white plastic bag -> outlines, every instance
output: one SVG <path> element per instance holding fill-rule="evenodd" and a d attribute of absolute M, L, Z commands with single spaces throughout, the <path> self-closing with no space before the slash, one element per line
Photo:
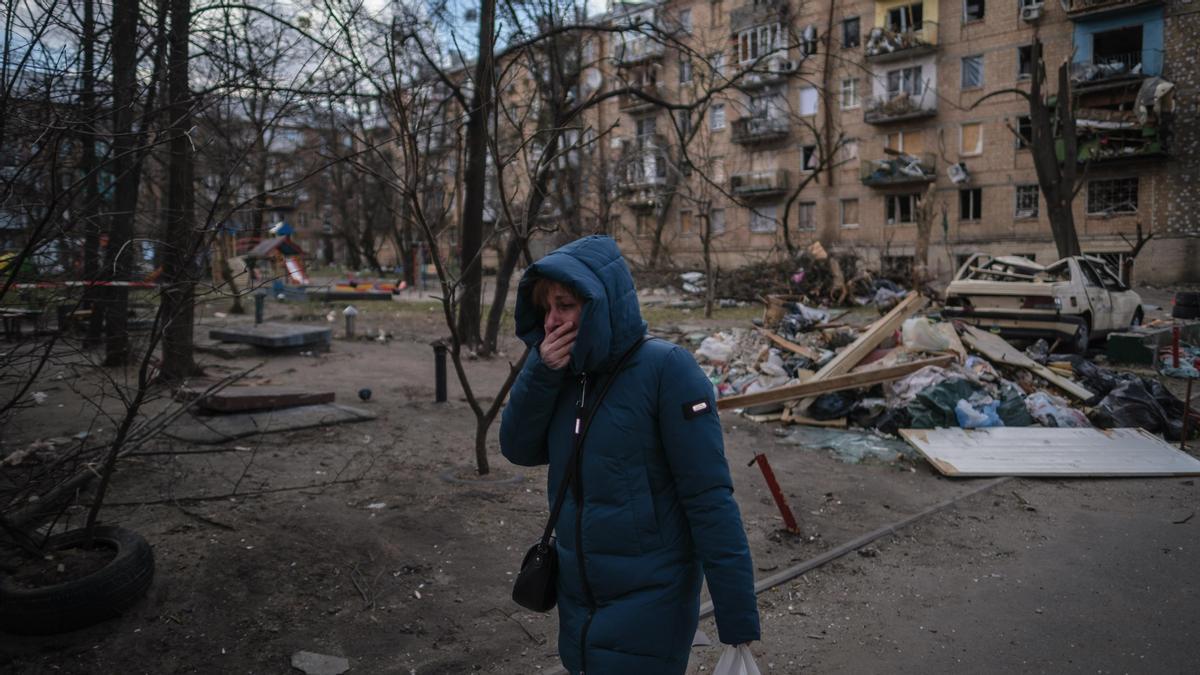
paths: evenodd
<path fill-rule="evenodd" d="M 727 645 L 713 671 L 713 675 L 761 675 L 748 646 L 743 644 L 737 646 Z"/>
<path fill-rule="evenodd" d="M 934 324 L 928 318 L 911 318 L 902 323 L 902 341 L 905 347 L 925 351 L 936 352 L 948 350 L 950 346 L 949 340 L 945 335 L 941 334 Z"/>

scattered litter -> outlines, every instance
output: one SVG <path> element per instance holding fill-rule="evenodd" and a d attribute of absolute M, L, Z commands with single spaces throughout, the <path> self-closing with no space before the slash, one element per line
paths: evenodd
<path fill-rule="evenodd" d="M 1041 425 L 1051 427 L 1086 428 L 1092 426 L 1086 415 L 1082 412 L 1070 407 L 1065 400 L 1053 395 L 1040 391 L 1025 397 L 1025 405 L 1031 416 Z"/>
<path fill-rule="evenodd" d="M 893 462 L 899 454 L 911 458 L 915 457 L 911 448 L 903 441 L 878 434 L 868 430 L 844 430 L 798 426 L 791 429 L 780 439 L 780 443 L 799 445 L 808 448 L 829 449 L 841 461 L 849 463 L 858 463 L 870 457 Z"/>
<path fill-rule="evenodd" d="M 292 667 L 301 671 L 308 675 L 340 675 L 350 669 L 350 662 L 345 657 L 327 655 L 305 651 L 298 651 L 293 654 L 291 660 Z"/>
<path fill-rule="evenodd" d="M 31 396 L 35 403 L 35 404 L 40 405 L 46 401 L 48 397 L 47 393 L 40 391 L 32 392 Z"/>
<path fill-rule="evenodd" d="M 387 506 L 385 502 L 373 502 L 375 503 L 368 504 L 365 508 L 372 510 L 378 510 L 383 509 Z"/>

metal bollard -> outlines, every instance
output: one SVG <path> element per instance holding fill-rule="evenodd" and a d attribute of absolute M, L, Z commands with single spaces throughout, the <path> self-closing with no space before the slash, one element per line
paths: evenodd
<path fill-rule="evenodd" d="M 266 294 L 265 290 L 259 289 L 254 293 L 255 311 L 255 325 L 262 324 L 264 320 L 264 313 Z"/>
<path fill-rule="evenodd" d="M 355 324 L 358 311 L 353 305 L 346 307 L 343 312 L 345 319 L 345 323 L 346 339 L 353 339 L 355 335 Z"/>
<path fill-rule="evenodd" d="M 433 344 L 435 359 L 435 402 L 441 403 L 447 401 L 446 370 L 446 359 L 447 349 L 444 343 L 436 342 Z"/>

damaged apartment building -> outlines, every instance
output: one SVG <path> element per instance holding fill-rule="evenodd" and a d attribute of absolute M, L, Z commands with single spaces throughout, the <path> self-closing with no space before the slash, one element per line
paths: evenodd
<path fill-rule="evenodd" d="M 785 219 L 794 245 L 819 240 L 830 252 L 856 255 L 869 264 L 902 274 L 914 264 L 920 219 L 929 225 L 928 272 L 944 281 L 970 253 L 1020 254 L 1045 263 L 1058 259 L 1028 143 L 1029 103 L 1011 90 L 1030 91 L 1035 35 L 1043 44 L 1047 92 L 1056 93 L 1059 65 L 1069 60 L 1082 179 L 1073 207 L 1082 250 L 1120 263 L 1139 229 L 1154 236 L 1140 253 L 1134 276 L 1141 284 L 1200 280 L 1200 131 L 1197 126 L 1199 19 L 1191 0 L 867 0 L 820 2 L 801 0 L 668 0 L 660 3 L 620 4 L 600 20 L 629 30 L 601 33 L 591 70 L 583 80 L 592 91 L 635 86 L 659 99 L 699 104 L 691 111 L 668 110 L 636 94 L 611 98 L 590 113 L 589 126 L 605 134 L 588 152 L 593 162 L 618 168 L 611 201 L 594 207 L 630 255 L 645 255 L 655 237 L 677 265 L 698 264 L 704 230 L 713 232 L 711 251 L 724 268 L 780 252 Z"/>

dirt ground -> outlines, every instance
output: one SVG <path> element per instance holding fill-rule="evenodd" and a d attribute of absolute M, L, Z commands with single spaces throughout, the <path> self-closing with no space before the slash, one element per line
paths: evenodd
<path fill-rule="evenodd" d="M 0 635 L 0 667 L 11 673 L 288 673 L 292 654 L 302 650 L 347 657 L 354 673 L 537 673 L 556 669 L 556 617 L 524 611 L 509 600 L 512 576 L 546 518 L 545 471 L 509 467 L 492 442 L 492 473 L 487 480 L 470 479 L 474 419 L 452 375 L 449 403 L 435 404 L 431 340 L 443 335 L 442 319 L 430 302 L 360 304 L 360 332 L 393 334 L 389 341 L 336 339 L 329 354 L 201 358 L 216 376 L 264 362 L 249 383 L 332 389 L 340 402 L 368 410 L 378 417 L 362 423 L 256 436 L 217 446 L 194 446 L 159 438 L 123 463 L 101 518 L 139 531 L 153 544 L 158 572 L 148 596 L 121 619 L 65 635 L 37 638 Z M 763 672 L 1192 672 L 1200 654 L 1200 522 L 1196 479 L 1010 480 L 760 595 L 764 640 L 753 647 Z M 758 425 L 728 414 L 723 421 L 730 467 L 760 578 L 980 486 L 980 481 L 942 479 L 922 461 L 843 463 L 826 452 L 782 443 L 773 424 Z M 79 431 L 78 400 L 60 386 L 4 444 L 6 448 Z M 756 452 L 766 453 L 802 525 L 802 536 L 787 535 L 757 467 L 746 466 Z M 505 358 L 468 364 L 476 391 L 496 392 L 520 347 L 513 338 L 504 343 Z M 744 324 L 747 312 L 733 308 L 714 321 L 655 309 L 651 321 L 709 328 Z M 333 306 L 271 304 L 267 316 L 322 325 Z M 700 674 L 717 663 L 720 647 L 696 647 L 689 671 Z M 197 331 L 233 322 L 207 313 Z M 371 387 L 372 399 L 360 403 L 356 391 Z M 711 618 L 700 626 L 715 641 Z"/>

